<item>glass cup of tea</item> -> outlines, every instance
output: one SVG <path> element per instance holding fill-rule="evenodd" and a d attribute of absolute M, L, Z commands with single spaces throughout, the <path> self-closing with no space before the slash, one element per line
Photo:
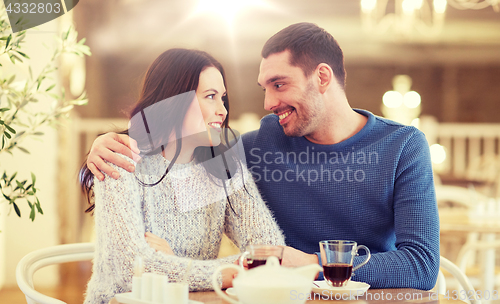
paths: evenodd
<path fill-rule="evenodd" d="M 344 287 L 349 282 L 354 270 L 358 269 L 364 265 L 370 260 L 371 256 L 370 250 L 365 245 L 357 245 L 356 241 L 338 240 L 327 240 L 319 242 L 320 251 L 325 280 L 327 281 L 327 284 L 333 287 Z M 360 264 L 353 268 L 353 258 L 358 255 L 358 249 L 363 249 L 366 253 L 366 259 Z"/>
<path fill-rule="evenodd" d="M 283 247 L 279 246 L 267 245 L 249 245 L 246 251 L 241 255 L 239 263 L 242 268 L 244 268 L 244 261 L 246 261 L 248 266 L 249 270 L 258 266 L 265 265 L 268 257 L 273 256 L 277 257 L 281 265 L 283 254 Z"/>

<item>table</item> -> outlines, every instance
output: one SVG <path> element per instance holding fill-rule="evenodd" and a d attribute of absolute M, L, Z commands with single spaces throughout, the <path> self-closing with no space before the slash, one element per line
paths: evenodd
<path fill-rule="evenodd" d="M 423 291 L 414 289 L 369 289 L 366 294 L 360 297 L 356 300 L 341 300 L 338 304 L 349 304 L 353 303 L 362 304 L 366 304 L 397 303 L 432 304 L 462 304 L 466 302 L 458 300 L 444 299 L 442 295 L 438 295 L 432 292 Z M 207 292 L 191 292 L 189 298 L 192 300 L 200 301 L 206 304 L 227 304 L 228 302 L 223 301 L 215 292 L 211 291 Z M 309 300 L 305 303 L 336 303 L 333 301 L 321 300 L 318 294 L 316 300 Z M 402 300 L 396 300 L 399 296 Z"/>
<path fill-rule="evenodd" d="M 500 221 L 495 217 L 488 217 L 488 215 L 484 215 L 480 218 L 474 218 L 475 215 L 470 213 L 470 211 L 466 209 L 457 208 L 454 210 L 439 210 L 440 220 L 440 229 L 441 233 L 452 232 L 467 233 L 476 232 L 482 234 L 482 242 L 495 242 L 496 234 L 500 233 Z M 488 249 L 483 251 L 484 255 L 484 260 L 482 274 L 483 290 L 494 290 L 495 280 L 495 249 Z"/>
<path fill-rule="evenodd" d="M 372 304 L 391 303 L 395 304 L 400 303 L 425 304 L 464 304 L 466 303 L 460 300 L 446 299 L 442 295 L 438 295 L 432 292 L 424 291 L 413 289 L 403 289 L 370 289 L 362 296 L 355 300 L 341 300 L 338 304 Z M 213 291 L 207 291 L 205 292 L 190 292 L 189 299 L 199 301 L 208 304 L 225 304 L 229 303 L 223 300 Z M 333 301 L 327 300 L 323 300 L 317 295 L 315 300 L 309 300 L 305 303 L 336 303 Z M 108 304 L 119 304 L 114 297 Z M 314 297 L 312 293 L 310 297 Z"/>
<path fill-rule="evenodd" d="M 447 208 L 451 210 L 439 210 L 440 226 L 440 232 L 462 232 L 467 233 L 471 232 L 488 233 L 500 233 L 500 220 L 496 218 L 489 218 L 485 217 L 477 218 L 472 218 L 475 216 L 466 209 L 464 208 Z"/>

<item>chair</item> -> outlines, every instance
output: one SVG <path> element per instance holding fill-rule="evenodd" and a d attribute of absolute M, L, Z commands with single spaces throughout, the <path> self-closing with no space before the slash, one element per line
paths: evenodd
<path fill-rule="evenodd" d="M 495 250 L 500 249 L 500 240 L 496 240 L 470 241 L 465 243 L 462 247 L 458 254 L 456 263 L 460 270 L 465 273 L 469 263 L 475 259 L 471 259 L 476 253 L 482 251 L 485 255 L 488 251 L 488 254 L 493 254 L 493 260 L 495 257 Z M 486 263 L 486 265 L 483 265 L 483 271 L 489 272 L 483 274 L 482 290 L 494 290 L 496 284 L 498 284 L 496 277 L 495 271 L 495 267 L 487 263 L 487 259 L 484 255 L 482 263 Z"/>
<path fill-rule="evenodd" d="M 445 185 L 435 185 L 436 198 L 439 205 L 445 203 L 451 203 L 457 207 L 464 207 L 468 209 L 473 209 L 477 202 L 484 201 L 488 201 L 488 197 L 471 189 L 457 186 Z"/>
<path fill-rule="evenodd" d="M 457 263 L 461 271 L 465 272 L 467 265 L 468 260 L 468 256 L 473 253 L 474 250 L 500 249 L 500 240 L 495 240 L 497 241 L 489 242 L 480 242 L 480 241 L 473 243 L 466 243 L 461 249 L 458 254 L 457 261 Z"/>
<path fill-rule="evenodd" d="M 465 299 L 465 302 L 473 304 L 481 304 L 481 301 L 477 295 L 475 290 L 467 276 L 453 263 L 447 259 L 441 256 L 440 259 L 440 264 L 441 268 L 445 269 L 457 279 L 462 288 L 462 289 L 466 291 L 466 297 L 468 298 L 470 294 L 470 291 L 473 291 L 473 296 L 475 298 L 471 300 Z M 438 294 L 446 295 L 446 283 L 445 278 L 443 274 L 440 269 L 438 276 L 436 287 Z M 458 290 L 458 297 L 463 296 L 462 292 Z M 450 298 L 454 295 L 449 294 Z"/>
<path fill-rule="evenodd" d="M 468 179 L 483 182 L 488 186 L 490 191 L 489 194 L 494 197 L 500 197 L 500 155 L 490 154 L 484 154 L 473 159 L 470 163 L 467 169 L 466 176 Z"/>
<path fill-rule="evenodd" d="M 487 201 L 487 197 L 477 192 L 473 189 L 469 188 L 455 186 L 439 184 L 435 185 L 436 197 L 440 215 L 440 218 L 445 215 L 454 218 L 457 216 L 453 212 L 456 210 L 465 210 L 469 213 L 475 210 L 477 203 L 483 201 Z M 477 241 L 480 236 L 476 231 L 467 233 L 466 243 L 472 243 Z M 452 239 L 454 240 L 449 241 L 447 245 L 452 246 L 453 252 L 457 252 L 461 248 L 455 248 L 457 243 L 460 243 L 460 240 Z M 475 261 L 475 254 L 473 254 L 468 257 Z"/>
<path fill-rule="evenodd" d="M 436 185 L 436 196 L 440 210 L 440 215 L 446 214 L 444 210 L 453 211 L 455 207 L 464 208 L 460 210 L 468 210 L 470 216 L 473 220 L 482 222 L 496 220 L 495 215 L 496 210 L 490 211 L 492 203 L 494 210 L 496 202 L 484 195 L 475 191 L 473 187 L 468 188 L 444 185 Z M 494 250 L 500 248 L 500 240 L 495 240 L 495 234 L 487 232 L 468 232 L 465 244 L 463 244 L 458 252 L 456 263 L 465 274 L 467 265 L 475 265 L 477 260 L 476 256 L 481 252 L 483 255 L 483 269 L 487 269 L 487 271 L 483 271 L 481 281 L 481 290 L 494 290 L 495 284 L 495 263 Z M 443 203 L 451 204 L 452 208 L 442 208 Z M 447 215 L 449 216 L 453 214 L 453 213 Z"/>
<path fill-rule="evenodd" d="M 41 268 L 49 265 L 63 263 L 89 260 L 93 259 L 94 253 L 94 243 L 77 243 L 75 244 L 71 244 L 59 245 L 41 249 L 31 252 L 21 259 L 16 268 L 16 278 L 18 286 L 25 295 L 28 304 L 66 304 L 65 302 L 42 294 L 36 291 L 33 284 L 33 276 L 36 271 Z"/>

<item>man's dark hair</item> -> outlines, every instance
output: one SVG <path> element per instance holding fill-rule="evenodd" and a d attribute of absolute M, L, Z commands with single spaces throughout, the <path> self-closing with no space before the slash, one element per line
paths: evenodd
<path fill-rule="evenodd" d="M 344 62 L 342 50 L 333 36 L 323 29 L 312 23 L 303 22 L 291 25 L 280 31 L 271 37 L 264 45 L 261 55 L 264 59 L 273 54 L 289 50 L 291 54 L 290 64 L 301 68 L 306 77 L 310 75 L 320 63 L 326 63 L 331 67 L 336 78 L 341 87 L 345 89 L 345 75 Z"/>

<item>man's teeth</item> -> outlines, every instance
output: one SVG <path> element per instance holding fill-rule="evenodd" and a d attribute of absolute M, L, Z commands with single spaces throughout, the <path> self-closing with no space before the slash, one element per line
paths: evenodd
<path fill-rule="evenodd" d="M 221 128 L 221 123 L 209 123 L 209 127 L 210 126 L 214 128 Z"/>
<path fill-rule="evenodd" d="M 293 112 L 291 111 L 289 111 L 284 113 L 280 115 L 279 114 L 279 119 L 281 120 L 285 118 Z"/>

